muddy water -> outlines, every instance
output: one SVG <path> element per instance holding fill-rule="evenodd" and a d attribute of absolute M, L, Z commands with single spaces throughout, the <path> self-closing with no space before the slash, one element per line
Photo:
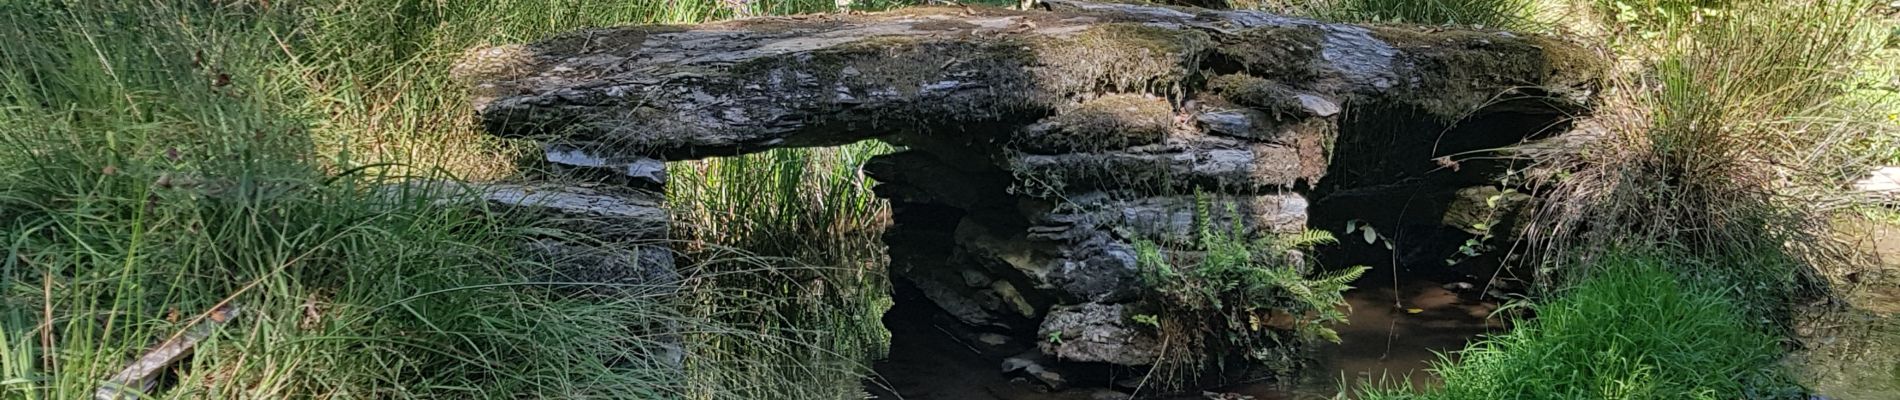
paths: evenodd
<path fill-rule="evenodd" d="M 1437 385 L 1436 377 L 1428 371 L 1431 362 L 1462 348 L 1478 336 L 1503 328 L 1499 319 L 1488 318 L 1497 307 L 1496 303 L 1475 300 L 1475 293 L 1460 293 L 1448 290 L 1436 282 L 1418 280 L 1401 284 L 1396 297 L 1392 287 L 1366 287 L 1347 294 L 1352 310 L 1349 324 L 1335 327 L 1341 338 L 1341 343 L 1324 345 L 1316 352 L 1317 364 L 1292 383 L 1264 383 L 1213 389 L 1217 391 L 1253 396 L 1258 399 L 1288 399 L 1333 398 L 1341 388 L 1356 388 L 1368 385 L 1408 383 L 1417 387 Z"/>
<path fill-rule="evenodd" d="M 1900 400 L 1900 224 L 1858 220 L 1843 227 L 1842 232 L 1859 233 L 1861 249 L 1876 257 L 1876 264 L 1847 276 L 1847 282 L 1836 282 L 1844 306 L 1803 310 L 1797 313 L 1795 335 L 1798 346 L 1784 361 L 1802 382 L 1816 393 L 1827 398 L 1849 400 Z"/>
<path fill-rule="evenodd" d="M 1325 345 L 1316 351 L 1317 363 L 1291 382 L 1256 382 L 1206 389 L 1211 392 L 1239 394 L 1261 400 L 1334 398 L 1342 387 L 1357 387 L 1368 384 L 1408 382 L 1417 386 L 1436 385 L 1436 379 L 1427 370 L 1431 361 L 1439 360 L 1439 354 L 1459 350 L 1477 336 L 1503 328 L 1497 320 L 1487 318 L 1496 307 L 1496 303 L 1475 300 L 1475 293 L 1459 293 L 1441 286 L 1439 282 L 1416 280 L 1401 283 L 1396 291 L 1389 280 L 1381 288 L 1377 271 L 1346 297 L 1351 307 L 1350 324 L 1336 326 L 1342 343 Z M 1129 394 L 1097 387 L 1051 392 L 1033 384 L 1002 376 L 994 358 L 985 358 L 979 344 L 965 343 L 927 320 L 892 324 L 893 342 L 890 358 L 875 365 L 883 381 L 871 384 L 869 390 L 878 399 L 1007 400 L 1085 400 L 1130 398 Z M 1142 398 L 1203 399 L 1203 393 L 1172 395 L 1143 394 Z"/>
<path fill-rule="evenodd" d="M 1825 398 L 1849 400 L 1887 400 L 1900 399 L 1900 316 L 1878 314 L 1862 310 L 1833 310 L 1814 315 L 1798 324 L 1796 338 L 1802 346 L 1784 359 L 1804 385 Z"/>

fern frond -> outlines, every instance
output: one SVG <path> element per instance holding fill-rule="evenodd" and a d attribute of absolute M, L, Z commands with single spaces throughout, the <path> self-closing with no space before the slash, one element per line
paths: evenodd
<path fill-rule="evenodd" d="M 1321 273 L 1316 276 L 1312 280 L 1328 285 L 1337 285 L 1341 286 L 1349 284 L 1363 276 L 1364 273 L 1369 270 L 1369 267 L 1361 265 L 1348 268 L 1336 271 Z"/>
<path fill-rule="evenodd" d="M 1294 247 L 1308 247 L 1322 245 L 1337 244 L 1338 240 L 1330 231 L 1314 229 L 1308 229 L 1303 232 L 1293 236 L 1291 243 Z"/>

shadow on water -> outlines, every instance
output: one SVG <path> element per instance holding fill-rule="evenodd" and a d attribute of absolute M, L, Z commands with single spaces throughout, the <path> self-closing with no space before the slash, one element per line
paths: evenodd
<path fill-rule="evenodd" d="M 1264 381 L 1204 389 L 1208 392 L 1140 398 L 1203 399 L 1211 395 L 1228 394 L 1221 399 L 1332 399 L 1344 388 L 1355 388 L 1370 384 L 1399 384 L 1403 381 L 1419 387 L 1437 385 L 1436 377 L 1428 371 L 1431 361 L 1464 347 L 1478 336 L 1504 328 L 1498 318 L 1488 318 L 1498 306 L 1495 302 L 1478 299 L 1476 293 L 1459 293 L 1460 286 L 1401 276 L 1395 295 L 1391 272 L 1375 270 L 1346 298 L 1351 306 L 1350 324 L 1336 326 L 1342 342 L 1320 346 L 1314 353 L 1314 363 L 1291 381 Z M 1004 355 L 984 353 L 982 344 L 966 343 L 950 332 L 955 322 L 932 317 L 926 301 L 900 301 L 886 319 L 894 337 L 889 357 L 874 366 L 883 381 L 869 385 L 869 390 L 877 399 L 1070 400 L 1127 399 L 1130 394 L 1097 385 L 1052 392 L 1028 381 L 1004 376 L 994 361 Z"/>
<path fill-rule="evenodd" d="M 1294 382 L 1270 382 L 1219 388 L 1212 391 L 1252 396 L 1257 399 L 1298 399 L 1333 398 L 1343 387 L 1349 390 L 1367 385 L 1392 385 L 1408 383 L 1416 387 L 1438 385 L 1437 377 L 1427 370 L 1440 354 L 1451 355 L 1481 335 L 1504 328 L 1500 319 L 1488 317 L 1499 307 L 1495 302 L 1477 299 L 1476 294 L 1460 293 L 1432 280 L 1401 281 L 1396 294 L 1390 283 L 1383 285 L 1367 284 L 1349 293 L 1347 299 L 1352 308 L 1349 324 L 1336 327 L 1341 339 L 1340 343 L 1323 345 L 1315 352 L 1316 362 Z M 1381 277 L 1375 270 L 1366 280 L 1377 281 Z"/>
<path fill-rule="evenodd" d="M 1005 376 L 996 361 L 1021 351 L 1027 351 L 1033 344 L 1012 343 L 999 346 L 987 346 L 965 340 L 960 324 L 914 290 L 899 284 L 895 287 L 893 308 L 883 317 L 892 337 L 888 358 L 874 363 L 875 379 L 867 384 L 866 390 L 874 399 L 947 400 L 1105 400 L 1110 393 L 1109 389 L 1075 389 L 1053 392 L 1024 380 Z"/>
<path fill-rule="evenodd" d="M 1797 314 L 1794 338 L 1799 342 L 1797 348 L 1784 360 L 1802 384 L 1825 398 L 1850 400 L 1869 399 L 1900 399 L 1900 224 L 1864 221 L 1848 226 L 1847 233 L 1864 238 L 1859 244 L 1880 261 L 1876 266 L 1860 273 L 1866 280 L 1842 293 L 1848 308 L 1826 310 L 1806 310 Z"/>
<path fill-rule="evenodd" d="M 1804 385 L 1828 399 L 1900 399 L 1900 316 L 1878 314 L 1862 310 L 1847 310 L 1812 314 L 1799 324 L 1796 329 L 1801 348 L 1791 353 L 1785 361 Z"/>

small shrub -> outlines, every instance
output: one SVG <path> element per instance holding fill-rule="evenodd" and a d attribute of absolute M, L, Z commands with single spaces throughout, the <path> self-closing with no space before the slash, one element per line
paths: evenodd
<path fill-rule="evenodd" d="M 1750 321 L 1740 304 L 1722 294 L 1731 288 L 1685 281 L 1676 271 L 1687 269 L 1675 258 L 1645 253 L 1619 253 L 1593 266 L 1591 277 L 1536 308 L 1538 318 L 1518 322 L 1514 331 L 1473 345 L 1452 362 L 1448 356 L 1435 366 L 1445 386 L 1420 392 L 1391 389 L 1371 390 L 1362 397 L 1377 400 L 1412 399 L 1591 399 L 1595 400 L 1791 398 L 1792 381 L 1776 366 L 1781 354 L 1775 337 Z"/>
<path fill-rule="evenodd" d="M 1326 19 L 1351 22 L 1386 22 L 1424 24 L 1477 26 L 1504 29 L 1528 29 L 1538 25 L 1532 22 L 1540 2 L 1536 0 L 1306 0 L 1293 2 L 1301 4 L 1294 10 Z"/>
<path fill-rule="evenodd" d="M 1147 306 L 1161 310 L 1155 325 L 1169 345 L 1156 372 L 1166 383 L 1196 378 L 1203 367 L 1223 361 L 1228 354 L 1243 354 L 1246 359 L 1284 373 L 1299 364 L 1293 355 L 1304 341 L 1320 339 L 1338 342 L 1337 333 L 1325 325 L 1345 322 L 1343 291 L 1367 269 L 1361 266 L 1325 273 L 1308 272 L 1299 250 L 1336 241 L 1327 231 L 1250 238 L 1237 218 L 1234 227 L 1212 227 L 1211 202 L 1206 196 L 1196 196 L 1197 242 L 1183 248 L 1167 249 L 1152 241 L 1138 240 L 1136 246 Z"/>

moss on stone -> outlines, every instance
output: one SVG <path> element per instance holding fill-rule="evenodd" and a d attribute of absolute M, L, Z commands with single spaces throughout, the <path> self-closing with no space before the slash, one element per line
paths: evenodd
<path fill-rule="evenodd" d="M 1285 81 L 1303 82 L 1318 78 L 1317 62 L 1324 59 L 1320 53 L 1324 34 L 1317 26 L 1256 27 L 1223 37 L 1213 56 L 1220 58 L 1212 67 Z"/>
<path fill-rule="evenodd" d="M 642 48 L 647 37 L 652 35 L 687 31 L 691 27 L 675 25 L 646 25 L 606 29 L 592 29 L 560 34 L 535 43 L 535 50 L 540 54 L 559 55 L 569 57 L 608 53 L 615 54 L 629 54 Z"/>
<path fill-rule="evenodd" d="M 1173 108 L 1166 99 L 1148 95 L 1132 94 L 1112 94 L 1084 102 L 1017 133 L 1012 143 L 1017 148 L 1032 152 L 1045 153 L 1118 149 L 1160 142 L 1168 133 L 1172 125 Z"/>
<path fill-rule="evenodd" d="M 830 14 L 816 14 L 814 15 L 770 16 L 739 19 L 710 25 L 741 31 L 761 33 L 779 33 L 797 31 L 827 31 L 837 29 L 857 20 L 853 16 Z"/>
<path fill-rule="evenodd" d="M 844 109 L 879 110 L 866 124 L 875 126 L 881 121 L 923 121 L 935 119 L 980 120 L 1026 108 L 1045 109 L 1049 107 L 1029 99 L 1035 92 L 1029 69 L 1034 58 L 1021 45 L 1005 40 L 978 41 L 972 40 L 946 41 L 907 36 L 901 37 L 873 37 L 812 52 L 763 57 L 742 62 L 721 73 L 733 78 L 720 94 L 747 96 L 763 95 L 781 99 L 776 105 L 792 104 L 807 109 L 813 115 L 830 115 Z M 988 101 L 928 101 L 921 95 L 931 91 L 952 92 L 965 82 L 985 84 Z"/>
<path fill-rule="evenodd" d="M 1600 75 L 1601 63 L 1598 58 L 1579 47 L 1547 38 L 1471 30 L 1441 30 L 1404 26 L 1380 26 L 1372 28 L 1373 35 L 1401 50 L 1406 61 L 1400 68 L 1400 76 L 1412 81 L 1400 88 L 1410 92 L 1396 97 L 1445 123 L 1466 117 L 1512 89 L 1533 88 L 1549 92 L 1560 92 L 1587 86 Z"/>
<path fill-rule="evenodd" d="M 1112 22 L 1063 36 L 1010 36 L 945 40 L 930 36 L 900 36 L 872 37 L 811 52 L 755 58 L 729 67 L 722 75 L 752 77 L 742 82 L 736 80 L 716 94 L 741 95 L 754 91 L 817 107 L 813 112 L 822 113 L 833 107 L 848 107 L 850 102 L 838 100 L 839 93 L 860 98 L 882 95 L 921 100 L 906 104 L 873 99 L 883 112 L 877 119 L 889 121 L 942 119 L 981 120 L 989 116 L 1062 113 L 1067 115 L 1052 120 L 1066 127 L 1055 141 L 1113 147 L 1152 143 L 1165 136 L 1173 110 L 1166 100 L 1142 94 L 1183 94 L 1211 40 L 1205 32 Z M 916 98 L 923 92 L 966 83 L 983 83 L 988 102 L 931 102 Z M 1091 105 L 1073 105 L 1073 99 L 1103 96 Z M 1051 147 L 1065 146 L 1044 140 Z M 746 86 L 765 86 L 760 91 Z"/>
<path fill-rule="evenodd" d="M 1211 38 L 1204 32 L 1127 23 L 1112 23 L 1094 27 L 1067 37 L 1053 38 L 1032 44 L 1042 70 L 1038 75 L 1038 84 L 1045 92 L 1061 94 L 1080 94 L 1106 92 L 1178 93 L 1184 90 L 1180 87 L 1196 72 L 1201 59 L 1212 44 Z"/>
<path fill-rule="evenodd" d="M 933 19 L 916 23 L 911 25 L 914 29 L 926 31 L 951 31 L 963 33 L 968 33 L 980 27 L 981 26 L 964 21 L 949 19 Z"/>
<path fill-rule="evenodd" d="M 1228 74 L 1210 78 L 1206 84 L 1208 91 L 1219 96 L 1235 105 L 1247 107 L 1263 111 L 1275 116 L 1302 115 L 1303 106 L 1294 89 L 1286 85 L 1270 80 L 1244 74 Z"/>

